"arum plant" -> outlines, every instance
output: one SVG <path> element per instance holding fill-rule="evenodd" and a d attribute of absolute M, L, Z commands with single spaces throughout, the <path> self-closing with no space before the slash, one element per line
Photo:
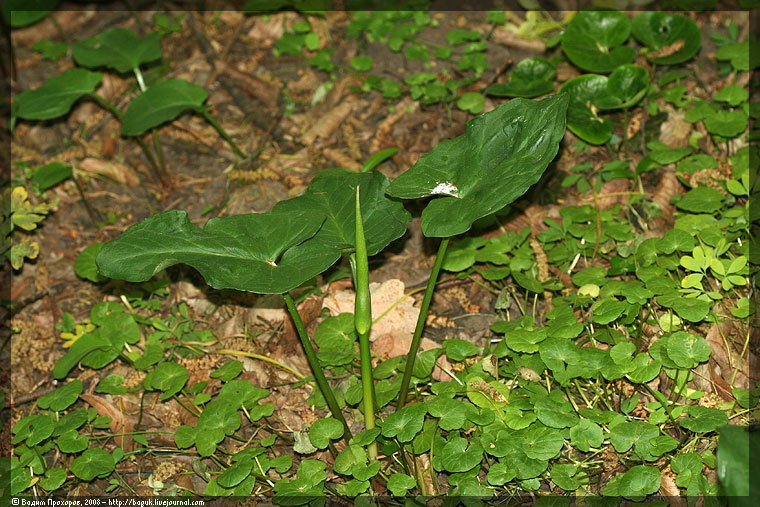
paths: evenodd
<path fill-rule="evenodd" d="M 354 325 L 359 338 L 362 388 L 363 392 L 365 429 L 370 430 L 375 428 L 374 411 L 374 388 L 369 337 L 372 319 L 371 308 L 371 299 L 369 287 L 369 272 L 367 251 L 360 202 L 360 186 L 357 185 L 355 200 L 355 226 L 356 248 L 355 252 L 349 256 L 355 285 L 355 300 Z M 369 446 L 368 450 L 370 458 L 373 459 L 377 457 L 377 443 L 373 441 Z"/>
<path fill-rule="evenodd" d="M 73 56 L 76 62 L 85 67 L 94 68 L 106 66 L 122 73 L 133 72 L 141 92 L 129 105 L 122 121 L 121 134 L 127 136 L 140 136 L 150 130 L 152 133 L 161 168 L 165 172 L 164 158 L 155 128 L 164 123 L 174 119 L 186 110 L 192 110 L 202 115 L 217 131 L 242 159 L 246 156 L 226 132 L 207 111 L 203 104 L 208 96 L 205 90 L 183 79 L 175 79 L 163 80 L 148 88 L 140 68 L 142 64 L 160 59 L 162 55 L 160 42 L 162 37 L 161 32 L 153 32 L 141 40 L 132 30 L 116 28 L 107 30 L 92 38 L 81 41 L 73 48 Z"/>
<path fill-rule="evenodd" d="M 129 228 L 116 240 L 104 245 L 95 259 L 100 271 L 105 276 L 134 282 L 145 281 L 161 270 L 176 264 L 187 264 L 197 269 L 211 287 L 219 289 L 228 288 L 260 294 L 282 294 L 301 341 L 316 382 L 333 416 L 343 424 L 345 441 L 350 438 L 351 432 L 325 376 L 301 319 L 290 291 L 325 271 L 343 255 L 350 255 L 357 248 L 355 201 L 357 192 L 367 218 L 361 226 L 368 255 L 374 255 L 405 232 L 410 217 L 401 203 L 388 199 L 384 194 L 390 182 L 379 172 L 353 173 L 342 170 L 330 170 L 317 174 L 302 196 L 279 202 L 270 212 L 213 218 L 202 229 L 191 223 L 185 211 L 172 210 L 154 215 Z"/>
<path fill-rule="evenodd" d="M 493 111 L 476 118 L 467 123 L 464 135 L 442 142 L 420 158 L 408 171 L 397 177 L 387 190 L 389 196 L 406 199 L 434 197 L 422 212 L 421 226 L 424 236 L 442 238 L 427 286 L 406 363 L 397 404 L 398 410 L 405 405 L 415 360 L 437 278 L 451 237 L 469 230 L 474 221 L 497 212 L 524 194 L 530 186 L 537 182 L 558 151 L 560 141 L 564 135 L 568 96 L 562 93 L 537 101 L 519 98 L 506 102 Z"/>

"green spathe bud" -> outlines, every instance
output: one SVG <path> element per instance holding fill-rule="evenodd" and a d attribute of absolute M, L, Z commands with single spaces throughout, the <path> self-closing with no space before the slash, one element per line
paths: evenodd
<path fill-rule="evenodd" d="M 354 318 L 356 331 L 361 335 L 368 333 L 371 325 L 371 303 L 370 299 L 367 250 L 366 245 L 359 198 L 360 192 L 360 187 L 358 184 L 356 188 L 355 213 L 355 235 L 356 241 L 355 264 L 355 289 L 356 293 Z"/>

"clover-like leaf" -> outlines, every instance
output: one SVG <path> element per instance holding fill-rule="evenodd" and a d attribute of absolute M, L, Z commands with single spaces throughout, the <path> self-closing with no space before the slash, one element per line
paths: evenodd
<path fill-rule="evenodd" d="M 31 120 L 43 120 L 56 118 L 67 114 L 75 102 L 83 96 L 93 93 L 104 77 L 101 73 L 92 72 L 85 69 L 73 68 L 59 75 L 52 77 L 39 87 L 33 90 L 26 90 L 15 97 L 11 116 Z"/>
<path fill-rule="evenodd" d="M 392 200 L 385 196 L 386 190 L 390 184 L 386 177 L 378 171 L 358 173 L 340 169 L 322 171 L 315 176 L 299 200 L 301 206 L 327 217 L 324 224 L 313 240 L 326 244 L 344 254 L 350 254 L 355 248 L 355 204 L 356 186 L 360 187 L 360 204 L 368 255 L 372 256 L 384 249 L 390 242 L 402 236 L 406 231 L 406 224 L 412 218 L 399 201 Z"/>
<path fill-rule="evenodd" d="M 271 212 L 260 214 L 248 214 L 210 219 L 203 230 L 192 224 L 184 211 L 170 211 L 158 214 L 130 227 L 115 241 L 106 244 L 96 258 L 102 273 L 109 277 L 131 281 L 146 281 L 158 272 L 174 264 L 183 263 L 193 266 L 203 275 L 209 285 L 217 289 L 228 288 L 257 293 L 280 294 L 294 288 L 330 267 L 340 256 L 340 252 L 323 243 L 305 242 L 315 234 L 324 221 L 324 215 L 298 198 L 278 203 Z"/>
<path fill-rule="evenodd" d="M 646 54 L 647 58 L 654 63 L 661 65 L 670 65 L 680 63 L 690 59 L 697 53 L 701 44 L 701 33 L 695 22 L 683 15 L 664 12 L 651 11 L 639 14 L 632 20 L 632 32 L 635 38 L 653 51 Z"/>
<path fill-rule="evenodd" d="M 627 16 L 621 12 L 611 11 L 584 11 L 577 14 L 568 25 L 562 37 L 562 48 L 572 62 L 580 68 L 594 72 L 609 72 L 621 65 L 632 62 L 635 57 L 635 49 L 624 45 L 630 34 L 631 25 Z"/>
<path fill-rule="evenodd" d="M 565 130 L 565 115 L 568 99 L 565 95 L 556 95 L 537 102 L 525 99 L 510 100 L 493 111 L 469 121 L 464 135 L 441 143 L 420 158 L 414 166 L 391 183 L 386 192 L 393 197 L 409 199 L 431 196 L 443 196 L 430 202 L 422 213 L 422 230 L 427 237 L 449 237 L 467 231 L 475 220 L 500 210 L 523 194 L 537 181 L 556 154 Z"/>
<path fill-rule="evenodd" d="M 510 73 L 508 82 L 504 83 L 499 83 L 489 86 L 486 90 L 487 95 L 499 96 L 533 98 L 551 92 L 554 88 L 553 80 L 556 76 L 556 69 L 548 60 L 538 57 L 532 57 L 521 60 Z"/>
<path fill-rule="evenodd" d="M 608 77 L 594 74 L 585 74 L 568 80 L 560 87 L 559 92 L 564 92 L 568 94 L 570 99 L 567 111 L 567 127 L 584 141 L 594 144 L 602 144 L 610 138 L 612 133 L 612 122 L 607 118 L 599 117 L 596 112 L 596 107 L 591 107 L 596 99 L 607 95 Z"/>
<path fill-rule="evenodd" d="M 174 78 L 160 81 L 132 100 L 124 115 L 121 125 L 121 134 L 127 136 L 136 136 L 144 133 L 152 128 L 174 119 L 186 110 L 201 111 L 208 93 L 202 88 L 183 79 Z"/>
<path fill-rule="evenodd" d="M 120 28 L 106 30 L 94 37 L 81 41 L 74 46 L 72 54 L 75 61 L 82 66 L 93 68 L 106 66 L 122 73 L 138 68 L 141 64 L 161 59 L 161 43 L 162 33 L 157 31 L 153 32 L 142 40 L 132 30 Z"/>

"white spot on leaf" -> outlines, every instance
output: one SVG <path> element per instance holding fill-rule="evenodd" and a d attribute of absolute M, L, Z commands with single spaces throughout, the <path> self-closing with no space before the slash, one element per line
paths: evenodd
<path fill-rule="evenodd" d="M 459 193 L 458 189 L 454 183 L 448 182 L 437 182 L 437 184 L 431 191 L 431 195 L 447 195 L 455 197 L 459 197 Z"/>

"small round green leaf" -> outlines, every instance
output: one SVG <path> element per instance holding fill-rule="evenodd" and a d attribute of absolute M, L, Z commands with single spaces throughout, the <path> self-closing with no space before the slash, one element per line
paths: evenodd
<path fill-rule="evenodd" d="M 475 115 L 482 113 L 485 106 L 485 99 L 482 94 L 475 92 L 468 92 L 461 95 L 457 101 L 457 107 L 462 110 L 467 111 Z"/>
<path fill-rule="evenodd" d="M 233 379 L 242 373 L 243 369 L 243 365 L 241 361 L 235 360 L 228 362 L 218 369 L 210 374 L 210 378 L 219 378 L 223 382 L 227 382 Z"/>
<path fill-rule="evenodd" d="M 87 435 L 81 434 L 74 430 L 69 430 L 60 435 L 55 441 L 56 444 L 61 452 L 66 453 L 78 453 L 88 448 L 89 444 L 89 439 Z"/>
<path fill-rule="evenodd" d="M 660 489 L 661 479 L 661 472 L 655 467 L 640 465 L 633 467 L 624 474 L 619 483 L 619 491 L 622 496 L 632 499 L 637 499 L 645 497 L 656 492 Z"/>
<path fill-rule="evenodd" d="M 153 371 L 149 373 L 145 380 L 145 385 L 147 389 L 164 391 L 161 396 L 161 400 L 166 400 L 181 390 L 184 386 L 188 379 L 188 373 L 185 367 L 177 363 L 165 362 L 159 364 Z"/>
<path fill-rule="evenodd" d="M 90 481 L 97 477 L 103 477 L 112 473 L 115 467 L 115 461 L 112 455 L 100 448 L 91 448 L 86 450 L 83 454 L 72 461 L 70 467 L 70 471 L 78 478 L 84 481 Z"/>
<path fill-rule="evenodd" d="M 58 489 L 65 481 L 67 477 L 67 473 L 65 469 L 61 468 L 53 468 L 46 470 L 44 479 L 40 479 L 40 486 L 48 492 Z"/>
<path fill-rule="evenodd" d="M 713 431 L 719 427 L 728 424 L 728 417 L 724 411 L 714 408 L 699 406 L 690 406 L 688 410 L 690 416 L 679 421 L 680 425 L 685 428 L 696 433 L 703 433 Z"/>
<path fill-rule="evenodd" d="M 627 108 L 633 106 L 642 99 L 649 87 L 649 79 L 647 71 L 643 67 L 636 65 L 628 64 L 620 66 L 614 70 L 607 80 L 606 93 L 594 99 L 593 104 L 601 109 Z"/>
<path fill-rule="evenodd" d="M 323 449 L 329 446 L 330 441 L 340 438 L 343 434 L 344 430 L 341 422 L 331 417 L 329 418 L 324 418 L 316 420 L 309 430 L 309 438 L 314 446 L 319 449 Z"/>
<path fill-rule="evenodd" d="M 734 110 L 732 111 L 718 111 L 711 114 L 704 119 L 705 126 L 709 133 L 719 135 L 723 137 L 732 138 L 737 136 L 743 132 L 747 128 L 748 122 L 748 116 L 743 110 Z"/>
<path fill-rule="evenodd" d="M 48 409 L 59 412 L 67 408 L 75 402 L 83 391 L 83 385 L 81 381 L 77 379 L 70 382 L 39 398 L 37 402 L 38 407 L 44 409 Z"/>
<path fill-rule="evenodd" d="M 387 487 L 393 496 L 405 496 L 409 490 L 416 486 L 416 481 L 409 475 L 401 473 L 397 473 L 388 478 Z"/>
<path fill-rule="evenodd" d="M 619 66 L 633 61 L 635 57 L 635 50 L 630 47 L 623 45 L 629 37 L 631 28 L 629 19 L 624 13 L 613 11 L 584 11 L 577 14 L 568 25 L 562 37 L 562 48 L 572 62 L 580 68 L 594 72 L 610 72 Z"/>
<path fill-rule="evenodd" d="M 549 93 L 554 89 L 554 85 L 553 81 L 556 76 L 556 69 L 548 60 L 538 57 L 532 57 L 521 60 L 511 72 L 507 83 L 499 83 L 489 86 L 486 90 L 487 95 L 499 96 L 532 98 Z"/>
<path fill-rule="evenodd" d="M 704 338 L 695 336 L 682 331 L 678 331 L 669 337 L 666 345 L 668 357 L 680 368 L 695 368 L 698 364 L 708 360 L 711 352 L 711 349 Z"/>
<path fill-rule="evenodd" d="M 61 162 L 53 162 L 36 168 L 31 178 L 32 183 L 36 185 L 39 190 L 43 191 L 52 187 L 71 176 L 73 168 L 69 165 Z"/>

